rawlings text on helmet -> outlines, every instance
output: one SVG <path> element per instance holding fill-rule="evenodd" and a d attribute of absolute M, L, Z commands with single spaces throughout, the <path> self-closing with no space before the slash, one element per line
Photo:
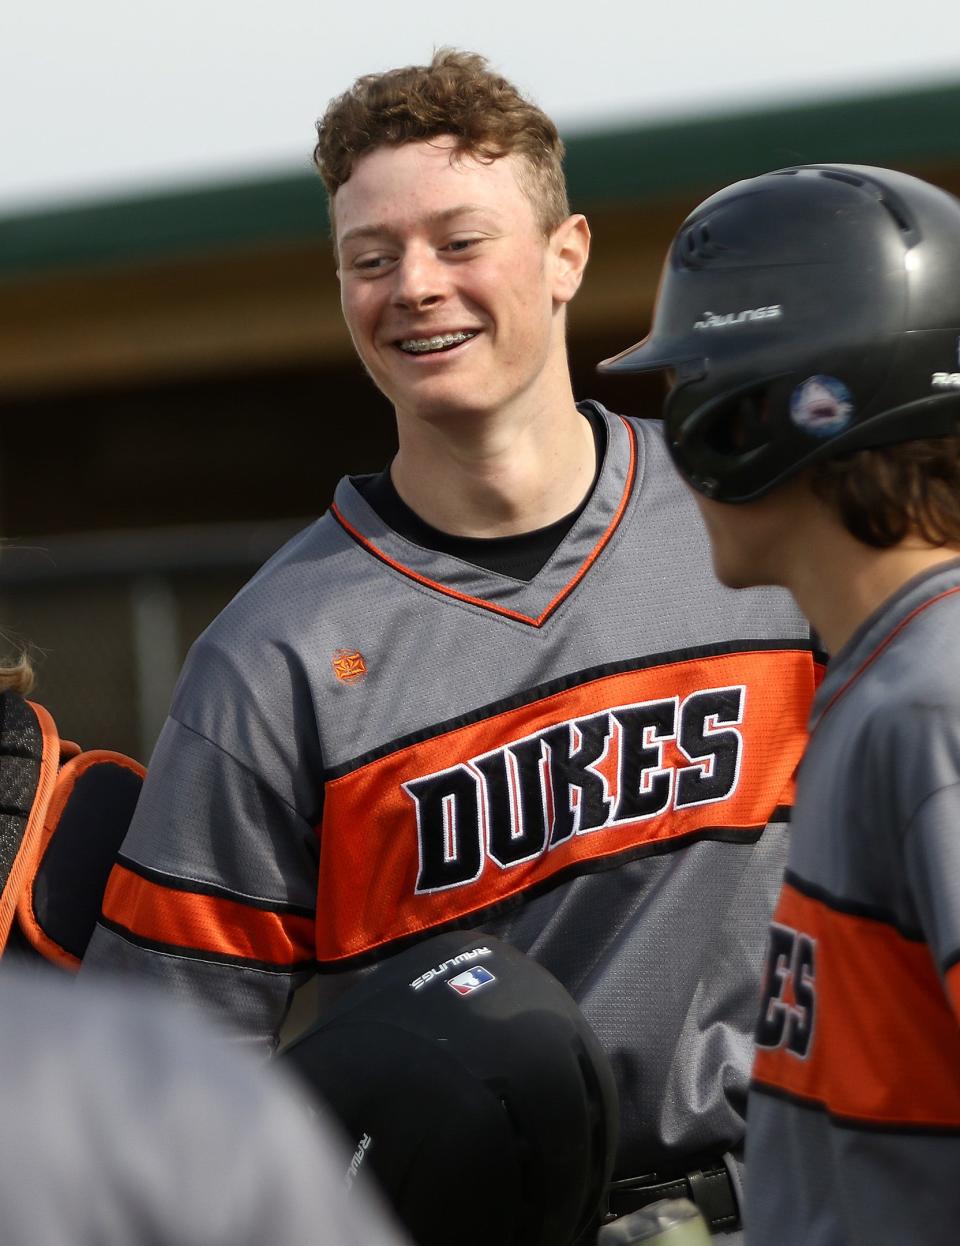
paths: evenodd
<path fill-rule="evenodd" d="M 351 1189 L 358 1175 L 372 1142 L 371 1137 L 365 1132 L 360 1139 L 351 1159 L 348 1169 L 344 1176 L 344 1183 L 347 1190 Z"/>
<path fill-rule="evenodd" d="M 409 985 L 414 990 L 419 990 L 430 981 L 453 967 L 463 963 L 477 959 L 478 957 L 492 955 L 489 947 L 484 946 L 467 950 L 443 962 L 439 965 L 426 971 L 415 979 Z"/>
<path fill-rule="evenodd" d="M 782 304 L 750 309 L 745 309 L 734 313 L 718 314 L 708 311 L 704 312 L 702 318 L 694 323 L 693 327 L 697 330 L 713 329 L 733 326 L 758 320 L 775 319 L 781 318 L 783 314 Z"/>

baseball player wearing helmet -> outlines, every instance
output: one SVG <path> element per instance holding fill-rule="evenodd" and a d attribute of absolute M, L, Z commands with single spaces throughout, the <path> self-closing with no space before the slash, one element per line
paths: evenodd
<path fill-rule="evenodd" d="M 589 227 L 566 203 L 559 137 L 551 121 L 475 55 L 444 51 L 430 64 L 363 78 L 331 105 L 320 125 L 317 157 L 329 195 L 344 314 L 361 362 L 395 408 L 400 450 L 386 472 L 342 480 L 330 510 L 271 560 L 191 650 L 86 962 L 163 979 L 177 992 L 222 1010 L 249 1040 L 272 1046 L 296 985 L 320 965 L 324 1000 L 344 990 L 358 970 L 442 928 L 481 928 L 530 953 L 565 985 L 599 1036 L 616 1074 L 623 1120 L 616 1163 L 617 1211 L 693 1184 L 718 1228 L 738 1221 L 727 1169 L 742 1142 L 753 1010 L 765 930 L 785 859 L 785 819 L 816 676 L 808 626 L 783 591 L 736 595 L 716 584 L 694 505 L 673 475 L 658 433 L 572 396 L 564 321 L 587 262 Z M 332 430 L 349 412 L 326 412 Z"/>
<path fill-rule="evenodd" d="M 683 224 L 670 252 L 650 338 L 607 365 L 626 370 L 669 368 L 673 377 L 665 408 L 666 441 L 704 516 L 719 577 L 732 587 L 772 583 L 788 587 L 832 655 L 812 711 L 810 743 L 800 770 L 788 868 L 769 938 L 749 1110 L 746 1239 L 760 1246 L 948 1245 L 960 1236 L 960 554 L 960 201 L 923 181 L 885 169 L 807 165 L 740 182 L 709 199 Z"/>

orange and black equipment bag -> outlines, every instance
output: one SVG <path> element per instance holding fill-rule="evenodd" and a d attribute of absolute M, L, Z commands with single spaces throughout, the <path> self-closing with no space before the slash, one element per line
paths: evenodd
<path fill-rule="evenodd" d="M 0 692 L 0 955 L 8 951 L 42 957 L 66 969 L 77 970 L 96 924 L 107 879 L 131 819 L 145 773 L 143 765 L 122 754 L 104 750 L 82 751 L 77 744 L 61 739 L 49 711 L 11 691 Z"/>

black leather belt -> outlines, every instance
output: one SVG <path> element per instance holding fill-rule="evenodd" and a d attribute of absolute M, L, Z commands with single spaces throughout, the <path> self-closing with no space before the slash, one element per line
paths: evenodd
<path fill-rule="evenodd" d="M 711 1231 L 732 1230 L 740 1227 L 740 1216 L 736 1195 L 726 1166 L 721 1159 L 673 1176 L 657 1173 L 613 1181 L 609 1189 L 608 1212 L 611 1218 L 623 1216 L 661 1199 L 686 1198 L 694 1202 L 707 1222 Z"/>

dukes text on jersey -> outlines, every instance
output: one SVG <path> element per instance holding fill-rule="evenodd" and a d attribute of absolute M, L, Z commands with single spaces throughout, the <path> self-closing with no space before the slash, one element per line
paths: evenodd
<path fill-rule="evenodd" d="M 743 718 L 746 688 L 739 685 L 698 691 L 682 700 L 677 696 L 627 705 L 558 723 L 441 771 L 407 782 L 402 786 L 415 805 L 419 848 L 418 893 L 436 892 L 473 883 L 489 865 L 504 871 L 557 849 L 571 838 L 650 819 L 665 812 L 724 801 L 736 790 L 744 743 L 737 727 Z M 674 742 L 679 764 L 666 764 L 666 742 Z"/>
<path fill-rule="evenodd" d="M 402 738 L 339 766 L 327 775 L 322 823 L 317 828 L 321 857 L 315 934 L 318 961 L 344 965 L 414 933 L 467 919 L 476 925 L 481 915 L 528 892 L 613 863 L 666 853 L 703 838 L 732 843 L 751 842 L 792 799 L 794 774 L 806 735 L 806 714 L 816 681 L 809 651 L 776 640 L 665 655 L 584 671 Z"/>
<path fill-rule="evenodd" d="M 806 934 L 774 921 L 770 930 L 762 984 L 761 1003 L 755 1037 L 757 1047 L 772 1050 L 782 1048 L 803 1060 L 808 1056 L 813 1035 L 816 1012 L 816 941 Z"/>

